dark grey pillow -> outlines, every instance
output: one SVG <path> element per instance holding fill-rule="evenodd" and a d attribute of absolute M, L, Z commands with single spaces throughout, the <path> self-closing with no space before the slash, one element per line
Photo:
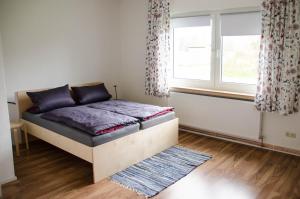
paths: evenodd
<path fill-rule="evenodd" d="M 55 88 L 38 92 L 27 92 L 27 94 L 31 100 L 34 105 L 29 110 L 30 112 L 37 113 L 41 113 L 49 111 L 54 109 L 73 106 L 75 105 L 75 102 L 71 96 L 68 84 L 64 86 Z"/>
<path fill-rule="evenodd" d="M 104 84 L 102 84 L 104 83 L 92 86 L 74 87 L 72 87 L 72 92 L 73 90 L 74 97 L 77 103 L 82 105 L 85 104 L 103 101 L 109 100 L 112 97 L 107 90 Z"/>

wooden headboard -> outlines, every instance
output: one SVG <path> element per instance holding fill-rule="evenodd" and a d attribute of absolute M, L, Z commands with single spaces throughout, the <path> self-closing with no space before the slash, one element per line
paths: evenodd
<path fill-rule="evenodd" d="M 15 94 L 16 103 L 18 111 L 18 113 L 21 119 L 21 117 L 22 113 L 29 109 L 33 105 L 31 100 L 28 96 L 26 92 L 35 92 L 50 89 L 48 88 L 46 89 L 35 89 L 33 90 L 17 91 Z M 71 85 L 74 86 L 88 86 L 100 84 L 102 82 L 91 82 L 93 83 L 88 83 L 77 85 Z"/>

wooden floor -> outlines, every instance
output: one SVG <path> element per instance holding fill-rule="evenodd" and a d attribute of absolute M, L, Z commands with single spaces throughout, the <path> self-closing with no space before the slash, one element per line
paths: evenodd
<path fill-rule="evenodd" d="M 213 159 L 202 165 L 187 176 L 165 190 L 154 198 L 169 199 L 246 199 L 259 198 L 266 199 L 271 198 L 296 199 L 300 199 L 300 158 L 298 157 L 251 147 L 192 134 L 186 133 L 180 133 L 180 145 L 213 155 Z M 96 184 L 92 184 L 92 169 L 91 164 L 75 157 L 42 141 L 36 141 L 30 144 L 30 152 L 22 148 L 20 157 L 15 157 L 15 168 L 18 181 L 3 186 L 3 198 L 95 198 L 99 199 L 126 198 L 130 199 L 143 198 L 132 191 L 126 189 L 108 180 L 102 181 Z"/>

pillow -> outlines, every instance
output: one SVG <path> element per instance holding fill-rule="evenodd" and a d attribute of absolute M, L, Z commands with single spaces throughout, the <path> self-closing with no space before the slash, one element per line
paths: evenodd
<path fill-rule="evenodd" d="M 104 101 L 108 100 L 112 97 L 108 92 L 104 84 L 102 82 L 102 84 L 91 86 L 76 87 L 72 87 L 72 90 L 75 98 L 78 104 L 82 104 L 81 105 L 90 103 Z"/>
<path fill-rule="evenodd" d="M 41 113 L 49 111 L 54 109 L 72 106 L 76 105 L 75 104 L 75 102 L 71 96 L 70 91 L 68 85 L 64 86 L 38 92 L 27 92 L 27 94 L 31 100 L 33 104 L 33 108 L 32 106 L 28 111 L 34 113 Z"/>

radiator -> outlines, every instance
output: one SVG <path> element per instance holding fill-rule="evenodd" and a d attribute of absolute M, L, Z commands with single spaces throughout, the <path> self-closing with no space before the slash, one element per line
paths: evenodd
<path fill-rule="evenodd" d="M 180 124 L 203 130 L 230 135 L 253 140 L 259 140 L 260 136 L 261 126 L 261 114 L 255 108 L 253 102 L 229 99 L 206 96 L 188 94 L 172 92 L 168 102 L 170 106 L 175 107 L 175 111 L 180 120 Z"/>

